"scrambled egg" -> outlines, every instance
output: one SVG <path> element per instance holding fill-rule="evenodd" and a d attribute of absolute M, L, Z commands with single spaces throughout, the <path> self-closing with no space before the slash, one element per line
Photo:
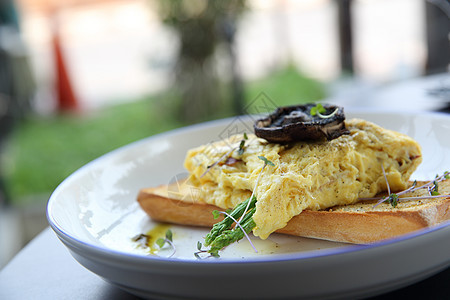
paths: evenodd
<path fill-rule="evenodd" d="M 334 206 L 355 203 L 359 197 L 372 197 L 388 188 L 382 170 L 383 166 L 391 191 L 405 189 L 410 176 L 422 160 L 420 146 L 408 136 L 382 128 L 372 123 L 358 119 L 346 120 L 346 126 L 351 133 L 330 141 L 302 142 L 286 145 L 270 143 L 253 135 L 248 135 L 242 155 L 238 150 L 242 135 L 234 136 L 224 141 L 204 145 L 188 151 L 184 166 L 190 173 L 190 183 L 199 189 L 198 200 L 224 208 L 232 208 L 249 197 L 254 189 L 257 198 L 256 211 L 253 216 L 256 226 L 253 231 L 255 235 L 264 239 L 277 229 L 283 228 L 292 217 L 299 214 L 305 209 L 318 210 Z M 257 156 L 263 156 L 275 164 L 264 168 L 257 186 L 256 181 L 265 163 Z"/>

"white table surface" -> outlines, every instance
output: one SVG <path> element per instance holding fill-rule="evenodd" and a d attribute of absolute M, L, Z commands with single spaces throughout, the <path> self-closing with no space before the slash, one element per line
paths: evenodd
<path fill-rule="evenodd" d="M 34 239 L 5 266 L 0 272 L 0 299 L 14 300 L 19 299 L 110 299 L 140 299 L 125 292 L 106 282 L 77 263 L 50 228 L 47 228 Z M 450 267 L 448 269 L 420 282 L 405 288 L 373 298 L 374 299 L 449 299 L 450 291 Z"/>
<path fill-rule="evenodd" d="M 67 249 L 59 240 L 51 229 L 47 228 L 34 239 L 5 266 L 0 272 L 0 299 L 91 299 L 140 299 L 121 290 L 106 282 L 96 275 L 83 267 L 72 257 Z"/>

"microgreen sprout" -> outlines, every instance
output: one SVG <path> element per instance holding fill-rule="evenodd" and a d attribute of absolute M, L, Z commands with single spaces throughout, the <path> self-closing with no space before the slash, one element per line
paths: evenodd
<path fill-rule="evenodd" d="M 165 238 L 158 238 L 155 242 L 159 247 L 161 250 L 165 245 L 166 243 L 169 244 L 173 251 L 168 257 L 171 257 L 175 254 L 176 250 L 175 246 L 173 242 L 173 235 L 171 230 L 169 229 L 168 229 L 165 234 Z"/>
<path fill-rule="evenodd" d="M 381 163 L 381 167 L 382 171 L 386 184 L 388 192 L 388 196 L 389 195 L 391 194 L 390 190 L 390 186 L 387 178 L 385 170 L 383 165 Z"/>
<path fill-rule="evenodd" d="M 240 143 L 239 146 L 238 153 L 240 156 L 243 155 L 245 149 L 244 148 L 245 146 L 245 142 L 248 138 L 247 134 L 244 132 L 243 138 Z"/>
<path fill-rule="evenodd" d="M 263 156 L 258 156 L 258 158 L 264 161 L 264 165 L 263 169 L 266 165 L 275 166 L 273 162 L 269 161 L 268 159 Z"/>
<path fill-rule="evenodd" d="M 387 200 L 388 200 L 391 205 L 395 208 L 397 205 L 398 201 L 398 195 L 396 194 L 391 194 L 390 187 L 386 174 L 385 170 L 383 165 L 381 163 L 381 167 L 384 178 L 386 183 L 388 194 L 388 196 L 384 198 L 383 198 L 374 205 L 374 209 L 376 207 L 383 202 Z"/>
<path fill-rule="evenodd" d="M 319 112 L 317 114 L 319 117 L 324 119 L 333 117 L 338 111 L 338 108 L 336 108 L 332 113 L 328 115 L 324 115 Z"/>
<path fill-rule="evenodd" d="M 260 158 L 264 163 L 264 164 L 261 170 L 255 183 L 255 186 L 250 197 L 251 199 L 253 198 L 257 187 L 260 179 L 265 167 L 268 165 L 273 166 L 271 167 L 275 166 L 274 163 L 267 159 L 266 157 L 262 156 L 258 156 L 259 160 Z M 244 212 L 239 221 L 240 222 L 245 215 L 249 208 L 249 204 L 247 204 L 247 206 Z"/>
<path fill-rule="evenodd" d="M 245 141 L 248 140 L 248 137 L 246 133 L 244 131 L 243 138 L 240 142 L 238 147 L 232 147 L 229 151 L 224 154 L 216 161 L 212 164 L 208 166 L 207 167 L 203 174 L 199 177 L 202 177 L 206 175 L 210 170 L 225 159 L 229 158 L 233 151 L 238 150 L 238 154 L 241 156 L 244 153 L 245 149 Z"/>
<path fill-rule="evenodd" d="M 398 202 L 398 195 L 394 193 L 393 193 L 388 196 L 389 204 L 390 202 L 391 206 L 395 208 L 397 206 Z"/>
<path fill-rule="evenodd" d="M 435 180 L 434 180 L 432 185 L 428 187 L 428 191 L 431 196 L 435 196 L 439 195 L 438 186 L 438 182 Z M 436 177 L 438 177 L 437 175 Z"/>
<path fill-rule="evenodd" d="M 402 191 L 397 193 L 397 196 L 401 196 L 399 195 L 405 194 L 412 191 L 416 188 L 417 182 L 417 180 L 414 180 L 413 184 L 408 188 Z"/>
<path fill-rule="evenodd" d="M 216 219 L 220 216 L 220 212 L 217 210 L 215 210 L 211 213 L 213 214 L 213 218 Z"/>
<path fill-rule="evenodd" d="M 213 257 L 219 257 L 218 252 L 216 256 L 215 252 L 214 254 L 208 252 L 208 250 L 202 249 L 203 246 L 201 242 L 199 240 L 197 243 L 197 249 L 198 251 L 194 253 L 194 255 L 197 259 L 201 259 Z M 202 254 L 206 254 L 206 256 L 202 256 Z"/>
<path fill-rule="evenodd" d="M 321 103 L 318 103 L 316 106 L 312 107 L 310 111 L 310 115 L 313 116 L 317 115 L 319 113 L 325 113 L 326 111 L 326 110 Z"/>
<path fill-rule="evenodd" d="M 326 110 L 321 103 L 318 103 L 317 105 L 311 108 L 310 113 L 311 116 L 315 116 L 316 115 L 323 119 L 332 117 L 337 113 L 339 109 L 337 108 L 331 113 L 328 115 L 324 115 L 325 112 L 326 114 Z"/>
<path fill-rule="evenodd" d="M 400 200 L 415 200 L 437 198 L 441 198 L 450 197 L 450 195 L 441 195 L 438 190 L 438 183 L 446 179 L 450 179 L 449 172 L 445 171 L 442 176 L 437 175 L 436 178 L 421 186 L 417 187 L 417 181 L 414 181 L 411 187 L 397 193 L 391 193 L 389 184 L 387 180 L 383 166 L 382 165 L 382 170 L 386 181 L 388 192 L 388 196 L 384 197 L 370 198 L 361 198 L 358 200 L 380 200 L 372 207 L 376 207 L 383 202 L 387 201 L 395 208 Z M 404 197 L 400 197 L 401 195 L 414 192 L 421 189 L 427 189 L 429 196 L 420 196 Z"/>
<path fill-rule="evenodd" d="M 212 165 L 207 166 L 206 170 L 204 172 L 200 177 L 202 177 L 206 175 L 209 171 L 223 160 L 226 158 L 228 158 L 231 154 L 236 148 L 233 148 L 226 153 L 222 155 L 219 159 L 220 160 L 215 161 Z"/>

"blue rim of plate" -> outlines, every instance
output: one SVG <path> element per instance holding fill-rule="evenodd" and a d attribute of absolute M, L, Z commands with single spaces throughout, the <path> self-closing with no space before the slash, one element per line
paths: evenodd
<path fill-rule="evenodd" d="M 62 228 L 54 221 L 50 211 L 52 202 L 59 192 L 64 186 L 68 182 L 77 177 L 84 169 L 101 160 L 105 159 L 129 148 L 136 147 L 143 143 L 166 136 L 175 135 L 186 131 L 190 131 L 207 126 L 219 125 L 237 117 L 232 117 L 192 125 L 157 134 L 131 143 L 111 151 L 97 158 L 78 169 L 66 178 L 54 191 L 51 195 L 47 203 L 46 214 L 49 225 L 63 242 L 80 249 L 86 249 L 106 257 L 124 260 L 135 260 L 141 263 L 162 263 L 195 264 L 241 264 L 268 263 L 298 260 L 314 259 L 322 257 L 351 253 L 388 246 L 418 238 L 431 233 L 436 232 L 450 228 L 450 220 L 431 227 L 419 230 L 390 239 L 384 240 L 370 244 L 351 244 L 345 246 L 328 249 L 315 250 L 296 253 L 282 254 L 277 254 L 272 257 L 268 255 L 243 259 L 195 259 L 195 257 L 191 260 L 186 259 L 168 258 L 157 256 L 147 256 L 138 254 L 123 252 L 105 247 L 94 245 L 72 236 Z M 437 112 L 405 112 L 393 111 L 387 112 L 382 109 L 358 109 L 345 109 L 352 114 L 362 113 L 395 115 L 401 113 L 404 115 L 423 116 L 433 116 L 437 117 L 450 118 L 448 114 Z M 239 116 L 243 118 L 249 118 L 249 116 Z"/>

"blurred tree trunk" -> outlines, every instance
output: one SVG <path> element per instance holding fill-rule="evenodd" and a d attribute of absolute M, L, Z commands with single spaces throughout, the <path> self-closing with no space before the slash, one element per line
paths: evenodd
<path fill-rule="evenodd" d="M 182 120 L 188 122 L 193 122 L 202 119 L 206 117 L 217 109 L 220 101 L 220 97 L 217 77 L 215 73 L 214 66 L 211 60 L 217 42 L 214 19 L 207 15 L 196 18 L 180 21 L 179 31 L 180 35 L 180 50 L 176 67 L 176 81 L 177 87 L 181 93 L 182 101 L 179 112 Z"/>
<path fill-rule="evenodd" d="M 14 120 L 13 116 L 10 112 L 11 100 L 11 84 L 9 61 L 7 53 L 2 49 L 0 44 L 0 154 L 3 149 L 3 145 L 4 141 L 11 130 L 13 126 Z M 0 208 L 8 202 L 6 187 L 3 180 L 3 174 L 2 169 L 0 163 Z"/>
<path fill-rule="evenodd" d="M 341 67 L 342 71 L 347 72 L 353 74 L 354 70 L 353 59 L 353 48 L 352 25 L 352 17 L 351 12 L 352 0 L 337 0 L 338 14 L 338 21 L 340 49 L 340 57 Z"/>
<path fill-rule="evenodd" d="M 450 61 L 450 42 L 449 38 L 450 25 L 450 21 L 449 17 L 450 13 L 450 4 L 446 1 L 432 1 L 426 2 L 426 22 L 427 44 L 427 57 L 425 70 L 426 74 L 446 72 L 449 67 Z"/>
<path fill-rule="evenodd" d="M 233 110 L 234 114 L 239 115 L 244 114 L 244 89 L 240 71 L 236 52 L 234 48 L 234 41 L 236 30 L 235 20 L 225 17 L 221 23 L 222 33 L 225 41 L 226 49 L 229 54 L 232 91 Z"/>
<path fill-rule="evenodd" d="M 220 88 L 220 83 L 213 58 L 216 47 L 219 43 L 225 41 L 231 49 L 234 36 L 234 31 L 231 37 L 224 35 L 222 20 L 234 20 L 245 7 L 245 0 L 219 1 L 159 0 L 158 5 L 163 21 L 176 30 L 180 39 L 180 48 L 176 65 L 175 82 L 175 89 L 179 91 L 182 100 L 179 110 L 179 118 L 186 122 L 191 123 L 210 118 L 216 114 L 223 106 Z M 241 101 L 239 82 L 233 54 L 230 51 L 233 94 L 235 110 L 241 111 L 238 107 Z"/>

